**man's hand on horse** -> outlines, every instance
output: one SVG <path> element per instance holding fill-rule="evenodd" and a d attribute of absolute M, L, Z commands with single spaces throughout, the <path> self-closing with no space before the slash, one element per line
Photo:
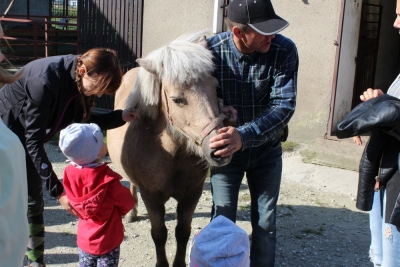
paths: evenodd
<path fill-rule="evenodd" d="M 135 121 L 139 119 L 139 115 L 138 117 L 136 110 L 133 108 L 128 108 L 124 110 L 123 109 L 122 115 L 122 119 L 126 122 L 130 122 Z"/>
<path fill-rule="evenodd" d="M 229 117 L 223 121 L 223 123 L 225 127 L 230 126 L 236 126 L 237 122 L 237 115 L 238 113 L 236 109 L 235 109 L 231 106 L 225 106 L 221 108 L 221 111 Z"/>
<path fill-rule="evenodd" d="M 241 149 L 242 145 L 242 140 L 240 135 L 236 128 L 231 126 L 227 126 L 229 127 L 224 127 L 220 129 L 219 130 L 219 135 L 215 136 L 210 139 L 211 145 L 210 143 L 210 148 L 214 149 L 218 149 L 214 154 L 216 156 L 227 157 L 231 155 L 240 149 Z M 221 149 L 217 148 L 222 147 Z"/>

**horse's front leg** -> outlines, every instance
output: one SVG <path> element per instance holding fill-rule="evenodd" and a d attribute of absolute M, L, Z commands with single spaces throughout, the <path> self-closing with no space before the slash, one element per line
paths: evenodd
<path fill-rule="evenodd" d="M 148 212 L 151 225 L 151 234 L 156 250 L 156 256 L 157 258 L 156 267 L 168 267 L 169 265 L 166 255 L 166 251 L 165 247 L 167 239 L 168 231 L 165 225 L 165 208 L 163 200 L 159 199 L 156 195 L 146 192 L 141 189 L 141 196 L 144 203 Z"/>
<path fill-rule="evenodd" d="M 186 253 L 187 244 L 190 236 L 192 219 L 194 214 L 195 209 L 200 198 L 202 193 L 203 187 L 203 183 L 200 185 L 191 189 L 185 192 L 185 197 L 178 200 L 177 211 L 177 225 L 175 231 L 175 235 L 177 243 L 177 248 L 175 258 L 173 263 L 173 267 L 185 267 L 186 265 L 185 259 Z"/>
<path fill-rule="evenodd" d="M 137 221 L 137 216 L 138 212 L 137 207 L 138 209 L 138 201 L 137 190 L 137 186 L 135 185 L 131 182 L 130 185 L 130 191 L 133 197 L 135 202 L 134 206 L 131 211 L 127 214 L 125 216 L 125 221 L 129 223 Z"/>

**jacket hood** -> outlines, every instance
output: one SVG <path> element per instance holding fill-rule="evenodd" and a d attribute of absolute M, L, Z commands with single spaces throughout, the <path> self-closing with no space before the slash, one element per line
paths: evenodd
<path fill-rule="evenodd" d="M 70 203 L 78 213 L 80 218 L 85 219 L 91 219 L 97 222 L 96 216 L 103 203 L 104 199 L 107 194 L 108 186 L 110 182 L 117 179 L 121 181 L 122 177 L 120 175 L 118 178 L 108 175 L 109 168 L 106 163 L 95 168 L 85 168 L 79 169 L 70 164 L 66 169 L 66 170 L 77 173 L 78 181 L 70 182 L 69 178 L 64 180 L 64 186 L 68 199 Z"/>

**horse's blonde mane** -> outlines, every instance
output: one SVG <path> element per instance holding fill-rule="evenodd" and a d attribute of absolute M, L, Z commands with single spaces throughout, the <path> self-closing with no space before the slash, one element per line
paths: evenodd
<path fill-rule="evenodd" d="M 198 44 L 208 32 L 201 31 L 196 33 L 179 37 L 170 43 L 150 53 L 143 59 L 139 59 L 138 62 L 141 66 L 134 86 L 126 102 L 126 107 L 136 107 L 141 115 L 147 115 L 155 119 L 158 113 L 158 109 L 160 98 L 160 89 L 162 81 L 167 81 L 175 86 L 185 86 L 193 84 L 197 82 L 202 78 L 204 74 L 208 74 L 212 72 L 214 67 L 211 52 L 204 45 Z"/>

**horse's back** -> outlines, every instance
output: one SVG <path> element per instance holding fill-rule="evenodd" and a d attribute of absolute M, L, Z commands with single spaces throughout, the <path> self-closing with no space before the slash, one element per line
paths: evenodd
<path fill-rule="evenodd" d="M 123 109 L 125 104 L 125 100 L 128 98 L 129 94 L 133 88 L 136 79 L 140 68 L 138 66 L 137 68 L 133 68 L 124 74 L 121 84 L 115 95 L 114 109 Z"/>

